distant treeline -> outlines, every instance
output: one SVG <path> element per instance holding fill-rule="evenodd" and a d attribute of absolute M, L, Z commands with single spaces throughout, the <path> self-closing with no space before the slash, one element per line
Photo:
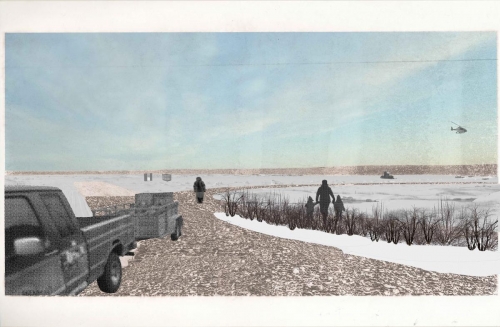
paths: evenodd
<path fill-rule="evenodd" d="M 302 168 L 276 168 L 254 169 L 173 169 L 151 170 L 136 170 L 130 171 L 124 170 L 102 171 L 6 171 L 6 175 L 62 175 L 85 174 L 139 174 L 148 173 L 159 174 L 194 175 L 224 174 L 235 175 L 256 175 L 260 174 L 267 175 L 382 175 L 384 171 L 388 171 L 393 175 L 452 175 L 497 176 L 497 164 L 481 164 L 479 165 L 377 165 L 355 166 L 322 167 Z"/>

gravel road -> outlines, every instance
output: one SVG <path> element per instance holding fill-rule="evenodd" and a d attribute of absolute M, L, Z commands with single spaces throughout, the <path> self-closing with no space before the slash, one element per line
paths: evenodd
<path fill-rule="evenodd" d="M 204 204 L 197 204 L 193 192 L 175 192 L 175 198 L 179 203 L 179 211 L 184 217 L 183 236 L 175 243 L 169 237 L 141 241 L 139 250 L 135 257 L 123 271 L 122 285 L 116 294 L 102 293 L 94 282 L 79 296 L 157 296 L 222 295 L 251 296 L 350 295 L 487 295 L 497 294 L 497 276 L 477 277 L 449 274 L 441 274 L 407 266 L 349 255 L 335 248 L 274 237 L 246 230 L 216 219 L 213 213 L 221 210 L 218 202 L 211 197 L 220 190 L 208 190 Z M 104 206 L 119 202 L 133 202 L 133 197 L 91 197 L 86 199 L 92 209 L 98 206 Z"/>

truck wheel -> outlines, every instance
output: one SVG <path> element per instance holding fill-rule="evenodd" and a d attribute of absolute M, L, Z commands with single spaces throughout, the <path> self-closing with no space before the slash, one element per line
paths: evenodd
<path fill-rule="evenodd" d="M 177 241 L 180 236 L 182 235 L 181 231 L 181 227 L 179 223 L 177 221 L 176 224 L 175 232 L 171 234 L 171 240 L 173 241 Z"/>
<path fill-rule="evenodd" d="M 109 255 L 103 274 L 96 280 L 101 291 L 108 293 L 114 293 L 118 290 L 121 283 L 122 271 L 121 263 L 117 254 L 113 252 Z"/>

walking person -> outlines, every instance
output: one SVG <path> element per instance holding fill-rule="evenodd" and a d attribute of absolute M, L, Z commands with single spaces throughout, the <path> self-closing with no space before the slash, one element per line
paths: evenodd
<path fill-rule="evenodd" d="M 313 218 L 314 208 L 317 203 L 314 203 L 312 197 L 310 196 L 309 195 L 307 203 L 305 204 L 306 210 L 306 217 L 309 221 L 310 220 Z"/>
<path fill-rule="evenodd" d="M 206 184 L 202 181 L 201 177 L 197 177 L 195 182 L 194 183 L 193 187 L 196 194 L 196 196 L 198 203 L 203 203 L 204 194 L 206 190 L 205 185 Z"/>
<path fill-rule="evenodd" d="M 329 205 L 331 204 L 330 195 L 334 201 L 336 199 L 335 198 L 331 188 L 327 185 L 327 180 L 323 180 L 321 185 L 318 189 L 316 195 L 316 201 L 317 203 L 319 198 L 320 210 L 320 212 L 323 217 L 323 221 L 325 227 L 326 225 Z"/>
<path fill-rule="evenodd" d="M 340 195 L 337 195 L 337 198 L 334 204 L 335 218 L 336 216 L 337 221 L 340 221 L 342 214 L 343 211 L 345 211 L 345 208 L 343 202 L 340 197 Z"/>

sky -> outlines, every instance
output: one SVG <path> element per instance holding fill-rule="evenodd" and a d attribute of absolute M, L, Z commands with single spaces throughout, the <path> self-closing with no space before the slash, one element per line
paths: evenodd
<path fill-rule="evenodd" d="M 497 49 L 495 32 L 359 33 L 7 33 L 5 39 L 6 58 L 5 143 L 6 171 L 142 170 L 165 169 L 271 168 L 351 166 L 360 165 L 440 165 L 497 163 Z M 466 127 L 467 133 L 457 134 L 449 129 L 452 121 Z"/>

